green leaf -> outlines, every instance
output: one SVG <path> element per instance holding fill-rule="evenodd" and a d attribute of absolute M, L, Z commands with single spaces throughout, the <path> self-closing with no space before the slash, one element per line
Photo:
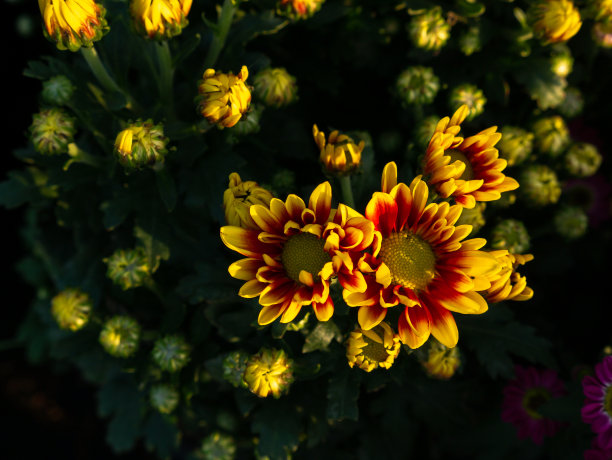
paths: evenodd
<path fill-rule="evenodd" d="M 0 183 L 0 206 L 3 206 L 8 209 L 15 208 L 38 197 L 38 193 L 30 178 L 28 177 L 26 172 L 18 171 L 10 171 L 8 174 L 9 179 Z"/>
<path fill-rule="evenodd" d="M 144 247 L 149 267 L 151 272 L 155 272 L 159 266 L 160 260 L 168 260 L 170 256 L 170 251 L 167 245 L 156 239 L 141 227 L 137 226 L 134 229 L 134 234 L 136 238 L 140 240 L 143 247 Z"/>
<path fill-rule="evenodd" d="M 462 16 L 474 18 L 480 16 L 485 13 L 485 6 L 481 3 L 474 0 L 458 0 L 457 4 L 459 11 Z"/>
<path fill-rule="evenodd" d="M 106 436 L 106 440 L 115 453 L 119 453 L 129 451 L 134 447 L 140 432 L 140 415 L 138 411 L 130 410 L 124 410 L 116 414 L 109 423 Z"/>
<path fill-rule="evenodd" d="M 132 202 L 124 197 L 118 197 L 118 198 L 103 202 L 99 207 L 103 214 L 103 226 L 108 230 L 113 230 L 124 222 L 132 210 Z"/>
<path fill-rule="evenodd" d="M 327 391 L 327 408 L 326 415 L 329 422 L 332 423 L 346 419 L 357 421 L 359 412 L 357 403 L 359 396 L 359 392 L 362 374 L 360 370 L 351 368 L 346 365 L 340 369 L 330 378 Z"/>
<path fill-rule="evenodd" d="M 159 457 L 164 458 L 170 457 L 178 445 L 179 437 L 179 431 L 175 424 L 171 423 L 168 418 L 157 412 L 155 412 L 148 417 L 143 427 L 143 431 L 144 441 L 147 449 L 155 451 Z"/>
<path fill-rule="evenodd" d="M 326 351 L 332 340 L 341 341 L 342 335 L 336 324 L 331 319 L 326 322 L 321 322 L 307 335 L 302 351 L 303 353 L 307 353 L 318 350 Z"/>
<path fill-rule="evenodd" d="M 177 194 L 176 185 L 174 180 L 171 174 L 165 169 L 156 172 L 156 181 L 159 193 L 161 198 L 165 205 L 168 212 L 172 211 L 176 205 L 177 199 Z"/>
<path fill-rule="evenodd" d="M 253 415 L 252 431 L 259 434 L 259 442 L 257 446 L 257 453 L 261 456 L 267 456 L 272 460 L 284 460 L 290 457 L 290 453 L 296 450 L 299 443 L 299 437 L 301 430 L 301 423 L 298 417 L 295 408 L 291 407 L 284 401 L 270 401 L 263 407 Z"/>

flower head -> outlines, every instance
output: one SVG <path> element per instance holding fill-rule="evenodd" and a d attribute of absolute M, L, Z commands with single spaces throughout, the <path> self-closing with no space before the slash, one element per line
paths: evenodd
<path fill-rule="evenodd" d="M 62 291 L 51 300 L 51 313 L 58 324 L 60 328 L 75 331 L 80 329 L 87 324 L 92 308 L 92 302 L 88 294 L 77 288 L 69 288 Z"/>
<path fill-rule="evenodd" d="M 249 390 L 260 397 L 266 397 L 270 395 L 278 398 L 287 391 L 293 380 L 293 374 L 292 372 L 293 362 L 288 358 L 283 350 L 269 349 L 262 349 L 256 354 L 251 356 L 247 363 L 243 378 Z"/>
<path fill-rule="evenodd" d="M 234 172 L 229 175 L 229 184 L 228 189 L 224 192 L 223 201 L 226 222 L 230 225 L 251 229 L 255 229 L 259 228 L 252 218 L 249 211 L 251 206 L 257 204 L 268 206 L 273 196 L 270 192 L 253 181 L 242 181 L 238 173 Z"/>
<path fill-rule="evenodd" d="M 427 353 L 427 358 L 420 362 L 430 377 L 443 380 L 448 380 L 453 376 L 461 363 L 459 351 L 457 347 L 449 348 L 435 340 L 429 340 L 429 349 Z"/>
<path fill-rule="evenodd" d="M 401 344 L 399 336 L 393 330 L 386 322 L 382 322 L 370 330 L 358 328 L 351 333 L 346 343 L 346 354 L 349 366 L 352 367 L 356 366 L 365 371 L 369 372 L 377 368 L 389 369 L 393 364 L 399 353 Z"/>
<path fill-rule="evenodd" d="M 528 14 L 532 23 L 534 32 L 545 44 L 559 42 L 565 42 L 575 35 L 579 30 L 582 24 L 580 13 L 571 0 L 536 0 L 528 10 Z"/>
<path fill-rule="evenodd" d="M 490 279 L 491 287 L 486 290 L 485 295 L 488 302 L 495 303 L 507 300 L 522 301 L 531 299 L 534 293 L 532 289 L 527 286 L 527 281 L 526 277 L 520 275 L 517 270 L 521 266 L 534 259 L 533 255 L 529 254 L 520 254 L 510 253 L 506 250 L 498 250 L 489 252 L 497 259 L 502 269 Z"/>
<path fill-rule="evenodd" d="M 191 348 L 186 342 L 183 337 L 175 335 L 171 335 L 160 338 L 155 343 L 152 352 L 152 356 L 155 363 L 163 370 L 171 372 L 176 372 L 183 368 L 189 361 Z"/>
<path fill-rule="evenodd" d="M 130 7 L 130 12 L 134 27 L 139 34 L 150 39 L 167 39 L 180 34 L 182 29 L 188 25 L 187 17 L 192 4 L 192 0 L 131 0 Z"/>
<path fill-rule="evenodd" d="M 57 75 L 46 80 L 43 84 L 42 93 L 41 92 L 42 97 L 47 103 L 58 106 L 65 105 L 70 101 L 75 90 L 75 88 L 70 79 L 63 75 Z"/>
<path fill-rule="evenodd" d="M 205 460 L 232 460 L 235 458 L 236 448 L 236 443 L 233 437 L 223 433 L 216 431 L 206 437 L 203 441 L 201 448 L 201 452 L 203 455 Z"/>
<path fill-rule="evenodd" d="M 286 16 L 293 20 L 305 19 L 310 17 L 316 13 L 321 7 L 325 0 L 279 0 L 278 10 L 279 14 Z"/>
<path fill-rule="evenodd" d="M 579 142 L 572 145 L 567 151 L 564 158 L 565 166 L 569 173 L 576 177 L 588 177 L 594 175 L 600 167 L 603 159 L 596 146 L 592 144 L 583 142 Z"/>
<path fill-rule="evenodd" d="M 508 166 L 516 165 L 525 161 L 530 155 L 533 149 L 534 134 L 519 127 L 507 126 L 502 129 L 502 137 L 498 145 L 500 156 L 508 161 Z"/>
<path fill-rule="evenodd" d="M 73 140 L 76 132 L 75 119 L 68 115 L 63 109 L 56 108 L 42 110 L 38 113 L 33 115 L 33 121 L 29 129 L 33 145 L 38 152 L 44 155 L 54 155 L 64 153 L 68 151 L 68 146 Z"/>
<path fill-rule="evenodd" d="M 91 47 L 95 41 L 100 40 L 109 29 L 105 17 L 106 9 L 92 0 L 38 0 L 39 7 L 44 23 L 46 37 L 55 43 L 58 49 L 63 50 L 78 51 L 82 46 Z"/>
<path fill-rule="evenodd" d="M 419 66 L 413 66 L 404 70 L 398 77 L 396 84 L 397 90 L 402 103 L 406 105 L 422 105 L 431 104 L 435 98 L 440 88 L 440 79 L 433 73 L 433 69 L 429 67 Z"/>
<path fill-rule="evenodd" d="M 553 157 L 559 156 L 566 148 L 570 142 L 569 131 L 563 119 L 559 116 L 543 117 L 536 121 L 533 126 L 533 131 L 535 135 L 535 142 L 537 147 L 541 152 Z"/>
<path fill-rule="evenodd" d="M 602 449 L 612 449 L 612 356 L 606 356 L 603 360 L 595 366 L 595 375 L 589 375 L 584 377 L 582 384 L 585 397 L 584 403 L 582 409 L 582 420 L 586 423 L 591 425 L 591 429 L 597 434 L 597 442 Z"/>
<path fill-rule="evenodd" d="M 126 316 L 115 316 L 105 322 L 99 336 L 99 341 L 105 350 L 110 354 L 117 357 L 125 358 L 134 354 L 137 350 L 140 338 L 140 333 L 141 329 L 139 324 L 133 318 Z"/>
<path fill-rule="evenodd" d="M 254 204 L 249 210 L 257 229 L 246 229 L 235 226 L 221 227 L 220 235 L 226 246 L 246 257 L 230 265 L 229 270 L 230 275 L 245 282 L 239 292 L 240 296 L 248 298 L 259 297 L 259 302 L 262 307 L 257 321 L 262 325 L 269 324 L 278 318 L 283 324 L 292 321 L 304 305 L 311 305 L 320 321 L 327 321 L 333 314 L 334 306 L 329 286 L 335 276 L 342 286 L 352 286 L 358 290 L 366 289 L 363 276 L 356 266 L 362 251 L 370 246 L 375 237 L 374 224 L 343 204 L 332 214 L 331 205 L 331 185 L 327 182 L 318 186 L 311 195 L 307 206 L 297 195 L 290 194 L 285 201 L 273 198 L 268 206 Z"/>
<path fill-rule="evenodd" d="M 523 222 L 515 219 L 504 219 L 495 225 L 491 233 L 491 247 L 498 249 L 506 249 L 512 253 L 525 253 L 529 248 L 530 244 L 530 240 L 528 232 Z"/>
<path fill-rule="evenodd" d="M 164 162 L 164 158 L 168 151 L 166 147 L 168 140 L 164 135 L 163 128 L 161 124 L 154 125 L 152 120 L 142 121 L 140 120 L 129 125 L 117 135 L 114 146 L 116 156 L 120 164 L 127 168 L 140 168 L 146 166 L 158 165 Z"/>
<path fill-rule="evenodd" d="M 115 251 L 110 257 L 103 259 L 107 266 L 107 277 L 124 290 L 142 286 L 152 273 L 149 266 L 144 249 L 141 246 L 134 249 L 120 250 Z"/>
<path fill-rule="evenodd" d="M 450 36 L 450 26 L 443 16 L 441 7 L 434 7 L 412 17 L 408 26 L 408 30 L 409 36 L 414 45 L 425 50 L 436 51 L 441 49 L 446 43 Z"/>
<path fill-rule="evenodd" d="M 326 172 L 330 174 L 343 175 L 351 173 L 358 169 L 361 163 L 361 154 L 366 143 L 362 139 L 358 144 L 350 137 L 344 134 L 340 134 L 337 130 L 331 132 L 326 141 L 324 133 L 319 130 L 316 124 L 312 126 L 314 139 L 320 151 L 320 160 Z"/>
<path fill-rule="evenodd" d="M 466 118 L 469 121 L 483 113 L 485 104 L 487 100 L 482 90 L 476 86 L 471 84 L 462 84 L 452 89 L 449 96 L 449 103 L 451 110 L 456 110 L 463 105 L 467 105 L 469 113 Z"/>
<path fill-rule="evenodd" d="M 495 126 L 484 130 L 477 134 L 466 138 L 459 137 L 460 125 L 468 115 L 470 109 L 464 104 L 454 114 L 452 118 L 446 117 L 440 120 L 432 137 L 426 151 L 423 168 L 429 185 L 433 186 L 441 198 L 453 197 L 458 204 L 468 208 L 474 207 L 477 201 L 491 201 L 499 199 L 502 193 L 518 188 L 519 184 L 515 179 L 505 176 L 503 172 L 507 164 L 506 160 L 499 158 L 498 150 L 494 146 L 502 137 Z"/>
<path fill-rule="evenodd" d="M 538 207 L 556 203 L 561 195 L 561 187 L 556 174 L 551 168 L 545 165 L 533 164 L 523 170 L 519 178 L 521 185 L 520 193 L 521 193 L 528 205 Z"/>
<path fill-rule="evenodd" d="M 552 370 L 539 370 L 533 367 L 525 368 L 516 365 L 515 372 L 516 378 L 508 383 L 504 390 L 504 399 L 502 405 L 502 420 L 516 426 L 519 439 L 530 438 L 537 444 L 542 444 L 544 437 L 553 436 L 561 427 L 561 423 L 547 418 L 539 412 L 540 406 L 551 399 L 562 396 L 565 392 L 564 384 L 558 377 L 556 372 Z"/>
<path fill-rule="evenodd" d="M 297 99 L 297 90 L 296 79 L 283 68 L 269 68 L 259 72 L 254 79 L 255 94 L 259 99 L 263 100 L 266 105 L 273 107 L 279 108 L 290 104 Z"/>
<path fill-rule="evenodd" d="M 495 258 L 480 249 L 487 241 L 480 238 L 462 241 L 471 232 L 471 226 L 455 226 L 463 208 L 458 205 L 428 203 L 429 191 L 427 185 L 418 177 L 409 185 L 397 182 L 397 168 L 394 162 L 384 167 L 381 184 L 382 192 L 375 192 L 366 209 L 366 216 L 381 234 L 382 240 L 372 245 L 372 254 L 366 253 L 359 261 L 359 268 L 364 274 L 367 288 L 363 290 L 346 285 L 343 294 L 348 306 L 359 307 L 358 320 L 362 329 L 370 330 L 381 322 L 393 306 L 401 305 L 404 311 L 399 315 L 398 330 L 402 342 L 412 348 L 419 348 L 431 334 L 447 347 L 454 347 L 458 339 L 458 329 L 451 312 L 479 315 L 488 309 L 487 303 L 478 292 L 491 287 L 487 277 L 492 275 L 500 268 Z"/>
<path fill-rule="evenodd" d="M 172 412 L 177 406 L 179 402 L 179 393 L 174 387 L 168 384 L 157 384 L 152 386 L 150 390 L 149 397 L 151 405 L 154 409 L 161 413 L 168 414 Z"/>
<path fill-rule="evenodd" d="M 245 83 L 248 76 L 248 70 L 246 66 L 242 66 L 240 71 L 236 76 L 232 72 L 226 73 L 222 73 L 218 72 L 213 69 L 207 69 L 203 75 L 203 79 L 199 84 L 198 88 L 199 94 L 198 98 L 199 102 L 198 107 L 201 114 L 205 118 L 211 123 L 223 128 L 228 128 L 234 126 L 248 110 L 251 102 L 251 94 L 249 89 Z"/>

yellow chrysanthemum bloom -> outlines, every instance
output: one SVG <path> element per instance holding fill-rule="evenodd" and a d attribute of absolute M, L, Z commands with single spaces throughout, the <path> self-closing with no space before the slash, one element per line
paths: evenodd
<path fill-rule="evenodd" d="M 320 151 L 320 160 L 325 170 L 331 174 L 342 175 L 351 173 L 360 166 L 361 160 L 361 154 L 364 148 L 365 144 L 363 140 L 357 145 L 353 139 L 346 135 L 340 133 L 336 130 L 331 132 L 326 142 L 324 133 L 319 130 L 316 124 L 312 126 L 314 139 Z"/>
<path fill-rule="evenodd" d="M 223 198 L 223 203 L 225 214 L 226 224 L 244 228 L 253 229 L 258 228 L 250 214 L 249 209 L 252 205 L 259 204 L 268 206 L 273 196 L 270 192 L 253 181 L 242 181 L 238 173 L 234 172 L 229 175 L 229 186 L 224 193 Z"/>
<path fill-rule="evenodd" d="M 389 369 L 393 364 L 399 353 L 401 345 L 399 335 L 395 333 L 391 327 L 385 322 L 381 322 L 379 325 L 369 330 L 358 328 L 355 331 L 351 332 L 346 344 L 346 354 L 349 366 L 352 367 L 356 366 L 365 371 L 369 372 L 379 367 Z"/>
<path fill-rule="evenodd" d="M 234 126 L 248 110 L 251 102 L 251 93 L 245 82 L 248 76 L 248 70 L 246 66 L 242 66 L 240 71 L 236 76 L 232 73 L 218 73 L 213 69 L 207 69 L 203 75 L 203 79 L 198 86 L 199 94 L 199 109 L 201 113 L 210 123 L 227 128 Z"/>
<path fill-rule="evenodd" d="M 522 301 L 532 299 L 534 291 L 528 286 L 526 277 L 520 275 L 517 270 L 520 265 L 523 265 L 535 258 L 532 254 L 516 254 L 510 253 L 506 250 L 496 250 L 489 253 L 497 259 L 502 269 L 491 280 L 491 287 L 486 290 L 486 297 L 488 302 L 495 303 L 507 300 Z"/>
<path fill-rule="evenodd" d="M 310 17 L 320 9 L 325 0 L 280 0 L 279 7 L 279 13 L 284 15 L 294 20 L 303 19 Z"/>
<path fill-rule="evenodd" d="M 166 39 L 180 34 L 183 28 L 188 24 L 187 17 L 192 4 L 192 0 L 131 0 L 130 7 L 130 13 L 132 17 L 133 24 L 138 33 L 150 39 Z"/>
<path fill-rule="evenodd" d="M 427 148 L 423 166 L 426 177 L 427 183 L 435 188 L 440 197 L 444 198 L 453 197 L 456 203 L 467 208 L 473 208 L 477 202 L 498 200 L 503 192 L 517 189 L 519 185 L 515 179 L 505 176 L 503 172 L 507 165 L 507 161 L 499 157 L 498 151 L 494 146 L 501 138 L 501 133 L 497 133 L 497 127 L 493 126 L 465 139 L 459 136 L 460 125 L 468 115 L 469 109 L 466 105 L 462 105 L 453 115 L 450 119 L 446 117 L 439 122 Z"/>
<path fill-rule="evenodd" d="M 535 34 L 547 44 L 557 42 L 565 42 L 575 35 L 579 30 L 582 24 L 580 13 L 571 0 L 538 0 L 529 8 L 528 15 L 531 19 Z"/>
<path fill-rule="evenodd" d="M 292 103 L 297 99 L 297 90 L 296 79 L 283 68 L 270 68 L 261 71 L 255 76 L 254 81 L 255 95 L 267 105 L 273 107 L 279 108 Z"/>
<path fill-rule="evenodd" d="M 446 380 L 452 377 L 461 363 L 459 352 L 457 347 L 449 348 L 435 340 L 431 340 L 428 352 L 427 359 L 421 362 L 422 365 L 429 376 L 437 379 Z"/>
<path fill-rule="evenodd" d="M 75 288 L 70 288 L 64 290 L 55 296 L 51 302 L 51 311 L 53 316 L 60 328 L 76 331 L 82 328 L 88 321 L 91 312 L 92 302 L 88 294 L 83 292 L 79 289 Z"/>
<path fill-rule="evenodd" d="M 39 8 L 43 18 L 45 30 L 45 36 L 56 43 L 58 49 L 76 51 L 82 47 L 91 47 L 95 41 L 99 41 L 109 29 L 105 17 L 106 9 L 92 0 L 38 0 Z"/>
<path fill-rule="evenodd" d="M 292 368 L 293 364 L 284 351 L 285 350 L 267 349 L 262 349 L 256 354 L 250 357 L 247 363 L 243 379 L 250 391 L 260 397 L 268 397 L 271 393 L 274 398 L 278 398 L 286 391 L 293 380 Z"/>

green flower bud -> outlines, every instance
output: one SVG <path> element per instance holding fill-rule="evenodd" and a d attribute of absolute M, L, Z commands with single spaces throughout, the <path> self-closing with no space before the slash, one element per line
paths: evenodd
<path fill-rule="evenodd" d="M 534 134 L 527 131 L 519 127 L 507 126 L 501 130 L 502 134 L 502 137 L 497 146 L 501 157 L 507 160 L 509 166 L 517 165 L 525 161 L 531 154 L 533 147 Z"/>
<path fill-rule="evenodd" d="M 111 279 L 113 283 L 119 286 L 124 290 L 137 287 L 142 286 L 151 275 L 145 252 L 141 246 L 134 249 L 120 250 L 115 251 L 110 257 L 103 259 L 107 266 L 107 277 Z"/>
<path fill-rule="evenodd" d="M 235 387 L 244 387 L 243 374 L 246 369 L 246 365 L 249 358 L 249 355 L 241 351 L 233 351 L 226 355 L 223 361 L 223 378 Z"/>
<path fill-rule="evenodd" d="M 573 68 L 573 63 L 574 61 L 569 48 L 564 44 L 560 43 L 553 46 L 552 51 L 552 55 L 550 61 L 551 65 L 551 69 L 554 74 L 562 78 L 567 77 L 571 72 Z"/>
<path fill-rule="evenodd" d="M 153 125 L 152 120 L 142 121 L 138 120 L 130 125 L 119 133 L 116 138 L 114 147 L 117 158 L 120 164 L 127 168 L 141 168 L 145 166 L 151 166 L 163 163 L 164 158 L 168 151 L 166 147 L 168 139 L 164 137 L 162 124 Z"/>
<path fill-rule="evenodd" d="M 43 82 L 42 95 L 43 100 L 49 104 L 60 106 L 65 105 L 70 101 L 76 88 L 71 83 L 70 79 L 63 75 L 57 75 Z"/>
<path fill-rule="evenodd" d="M 570 174 L 577 177 L 588 177 L 594 175 L 599 168 L 602 162 L 602 156 L 594 145 L 587 143 L 574 143 L 568 150 L 565 156 L 565 165 Z"/>
<path fill-rule="evenodd" d="M 115 316 L 105 322 L 102 329 L 99 337 L 99 341 L 105 350 L 107 352 L 113 356 L 118 357 L 125 358 L 134 354 L 138 348 L 140 335 L 140 326 L 133 318 L 126 316 Z"/>
<path fill-rule="evenodd" d="M 537 207 L 543 206 L 557 202 L 561 194 L 561 188 L 556 174 L 550 167 L 543 165 L 535 164 L 529 166 L 522 171 L 519 179 L 520 187 L 519 191 L 528 204 Z"/>
<path fill-rule="evenodd" d="M 415 128 L 414 135 L 414 139 L 417 146 L 424 149 L 427 147 L 432 137 L 436 127 L 441 117 L 434 115 L 424 118 Z"/>
<path fill-rule="evenodd" d="M 566 149 L 570 142 L 569 131 L 563 119 L 559 116 L 552 116 L 539 119 L 533 124 L 533 131 L 535 135 L 535 142 L 538 149 L 542 152 L 553 157 L 557 157 Z"/>
<path fill-rule="evenodd" d="M 469 114 L 466 119 L 468 121 L 483 113 L 485 104 L 487 100 L 482 90 L 471 84 L 462 84 L 452 89 L 449 98 L 449 105 L 451 112 L 455 111 L 464 104 L 468 106 Z"/>
<path fill-rule="evenodd" d="M 566 117 L 573 118 L 577 116 L 582 113 L 584 105 L 584 100 L 582 94 L 579 89 L 572 87 L 567 88 L 563 102 L 557 107 L 558 111 Z"/>
<path fill-rule="evenodd" d="M 513 254 L 523 254 L 527 252 L 530 246 L 530 240 L 528 232 L 525 226 L 521 221 L 513 219 L 505 219 L 498 223 L 492 230 L 490 242 L 492 248 L 497 249 L 506 249 Z"/>
<path fill-rule="evenodd" d="M 554 223 L 556 231 L 562 236 L 568 239 L 575 239 L 584 235 L 588 227 L 588 218 L 584 210 L 576 206 L 569 206 L 563 208 L 557 212 L 554 218 Z"/>
<path fill-rule="evenodd" d="M 203 454 L 205 460 L 232 460 L 235 458 L 236 448 L 236 444 L 234 440 L 231 436 L 218 432 L 213 432 L 204 439 L 201 449 L 201 453 Z"/>
<path fill-rule="evenodd" d="M 459 41 L 459 46 L 463 54 L 469 56 L 474 53 L 480 51 L 482 46 L 482 41 L 480 32 L 480 28 L 477 26 L 472 26 L 465 32 L 460 36 Z"/>
<path fill-rule="evenodd" d="M 157 384 L 151 387 L 149 396 L 151 405 L 154 409 L 161 413 L 168 414 L 172 412 L 177 406 L 179 402 L 179 393 L 175 388 L 167 384 Z"/>
<path fill-rule="evenodd" d="M 485 207 L 486 209 L 486 204 L 482 202 L 477 202 L 474 208 L 470 209 L 464 208 L 456 224 L 457 225 L 472 225 L 472 230 L 470 235 L 474 235 L 486 224 L 484 213 Z"/>
<path fill-rule="evenodd" d="M 80 329 L 87 324 L 92 308 L 92 302 L 88 294 L 77 288 L 68 288 L 56 295 L 51 302 L 51 311 L 53 316 L 60 328 L 75 331 Z"/>
<path fill-rule="evenodd" d="M 36 150 L 43 155 L 54 155 L 68 152 L 68 145 L 73 142 L 74 136 L 76 132 L 75 119 L 59 108 L 44 109 L 38 113 L 33 115 L 33 121 L 30 127 L 30 133 L 33 144 Z"/>
<path fill-rule="evenodd" d="M 414 45 L 425 50 L 436 51 L 441 49 L 446 43 L 450 36 L 450 26 L 443 16 L 441 7 L 434 7 L 412 17 L 408 26 L 408 33 L 410 38 Z"/>
<path fill-rule="evenodd" d="M 279 108 L 288 105 L 297 100 L 297 89 L 296 79 L 283 68 L 269 68 L 258 72 L 254 78 L 254 89 L 255 95 L 267 105 L 272 107 Z"/>
<path fill-rule="evenodd" d="M 176 372 L 183 368 L 189 361 L 191 348 L 186 342 L 184 338 L 180 336 L 171 335 L 158 339 L 155 343 L 152 352 L 152 356 L 155 363 L 163 370 L 170 372 Z"/>
<path fill-rule="evenodd" d="M 414 66 L 406 69 L 399 76 L 396 85 L 399 96 L 403 104 L 409 105 L 418 104 L 423 105 L 432 103 L 436 96 L 440 87 L 439 79 L 434 74 L 432 68 L 420 66 Z"/>

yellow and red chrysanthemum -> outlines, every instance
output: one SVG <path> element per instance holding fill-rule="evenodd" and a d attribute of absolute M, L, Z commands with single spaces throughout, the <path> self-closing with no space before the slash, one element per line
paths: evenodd
<path fill-rule="evenodd" d="M 246 298 L 258 298 L 262 307 L 258 319 L 259 324 L 266 325 L 279 318 L 282 323 L 293 321 L 303 305 L 311 305 L 319 321 L 327 321 L 333 315 L 334 305 L 330 293 L 330 283 L 335 275 L 343 287 L 359 292 L 366 291 L 365 277 L 357 270 L 356 264 L 363 251 L 371 245 L 377 235 L 374 229 L 374 224 L 342 203 L 334 213 L 331 208 L 331 185 L 326 182 L 317 187 L 311 195 L 307 206 L 301 198 L 292 194 L 284 201 L 273 197 L 268 207 L 257 203 L 248 209 L 257 229 L 247 229 L 235 226 L 221 227 L 221 237 L 225 245 L 247 257 L 231 264 L 228 270 L 230 275 L 245 282 L 239 291 L 239 295 Z"/>
<path fill-rule="evenodd" d="M 465 139 L 459 136 L 460 126 L 470 112 L 466 105 L 462 105 L 451 118 L 445 117 L 438 124 L 428 146 L 424 160 L 424 173 L 427 178 L 427 183 L 435 188 L 440 197 L 444 198 L 453 197 L 455 202 L 466 208 L 474 208 L 476 201 L 492 201 L 500 198 L 502 192 L 516 189 L 519 185 L 515 179 L 506 176 L 503 172 L 507 165 L 507 161 L 499 157 L 498 151 L 494 146 L 501 138 L 501 133 L 497 133 L 497 127 L 491 127 Z"/>
<path fill-rule="evenodd" d="M 397 182 L 397 165 L 389 162 L 384 169 L 382 177 L 382 192 L 376 192 L 366 207 L 366 217 L 373 222 L 383 239 L 374 239 L 371 253 L 365 253 L 359 260 L 358 267 L 366 277 L 367 290 L 359 291 L 346 284 L 343 295 L 348 305 L 358 307 L 358 320 L 362 329 L 368 330 L 379 324 L 385 317 L 389 308 L 399 305 L 405 306 L 398 320 L 398 332 L 403 343 L 414 349 L 424 344 L 431 334 L 447 347 L 454 347 L 458 340 L 458 330 L 452 313 L 479 314 L 489 309 L 486 300 L 476 291 L 484 291 L 491 287 L 490 280 L 499 269 L 499 264 L 493 256 L 481 249 L 487 241 L 479 238 L 462 241 L 471 231 L 471 225 L 455 225 L 463 208 L 446 202 L 427 204 L 429 192 L 427 185 L 419 176 L 409 185 Z"/>
<path fill-rule="evenodd" d="M 506 250 L 497 250 L 489 252 L 499 261 L 501 269 L 491 280 L 491 286 L 486 292 L 485 296 L 488 302 L 495 303 L 505 300 L 509 300 L 522 301 L 531 299 L 534 293 L 532 288 L 528 287 L 526 277 L 520 275 L 517 270 L 518 267 L 534 259 L 533 254 L 516 254 L 510 253 Z"/>

